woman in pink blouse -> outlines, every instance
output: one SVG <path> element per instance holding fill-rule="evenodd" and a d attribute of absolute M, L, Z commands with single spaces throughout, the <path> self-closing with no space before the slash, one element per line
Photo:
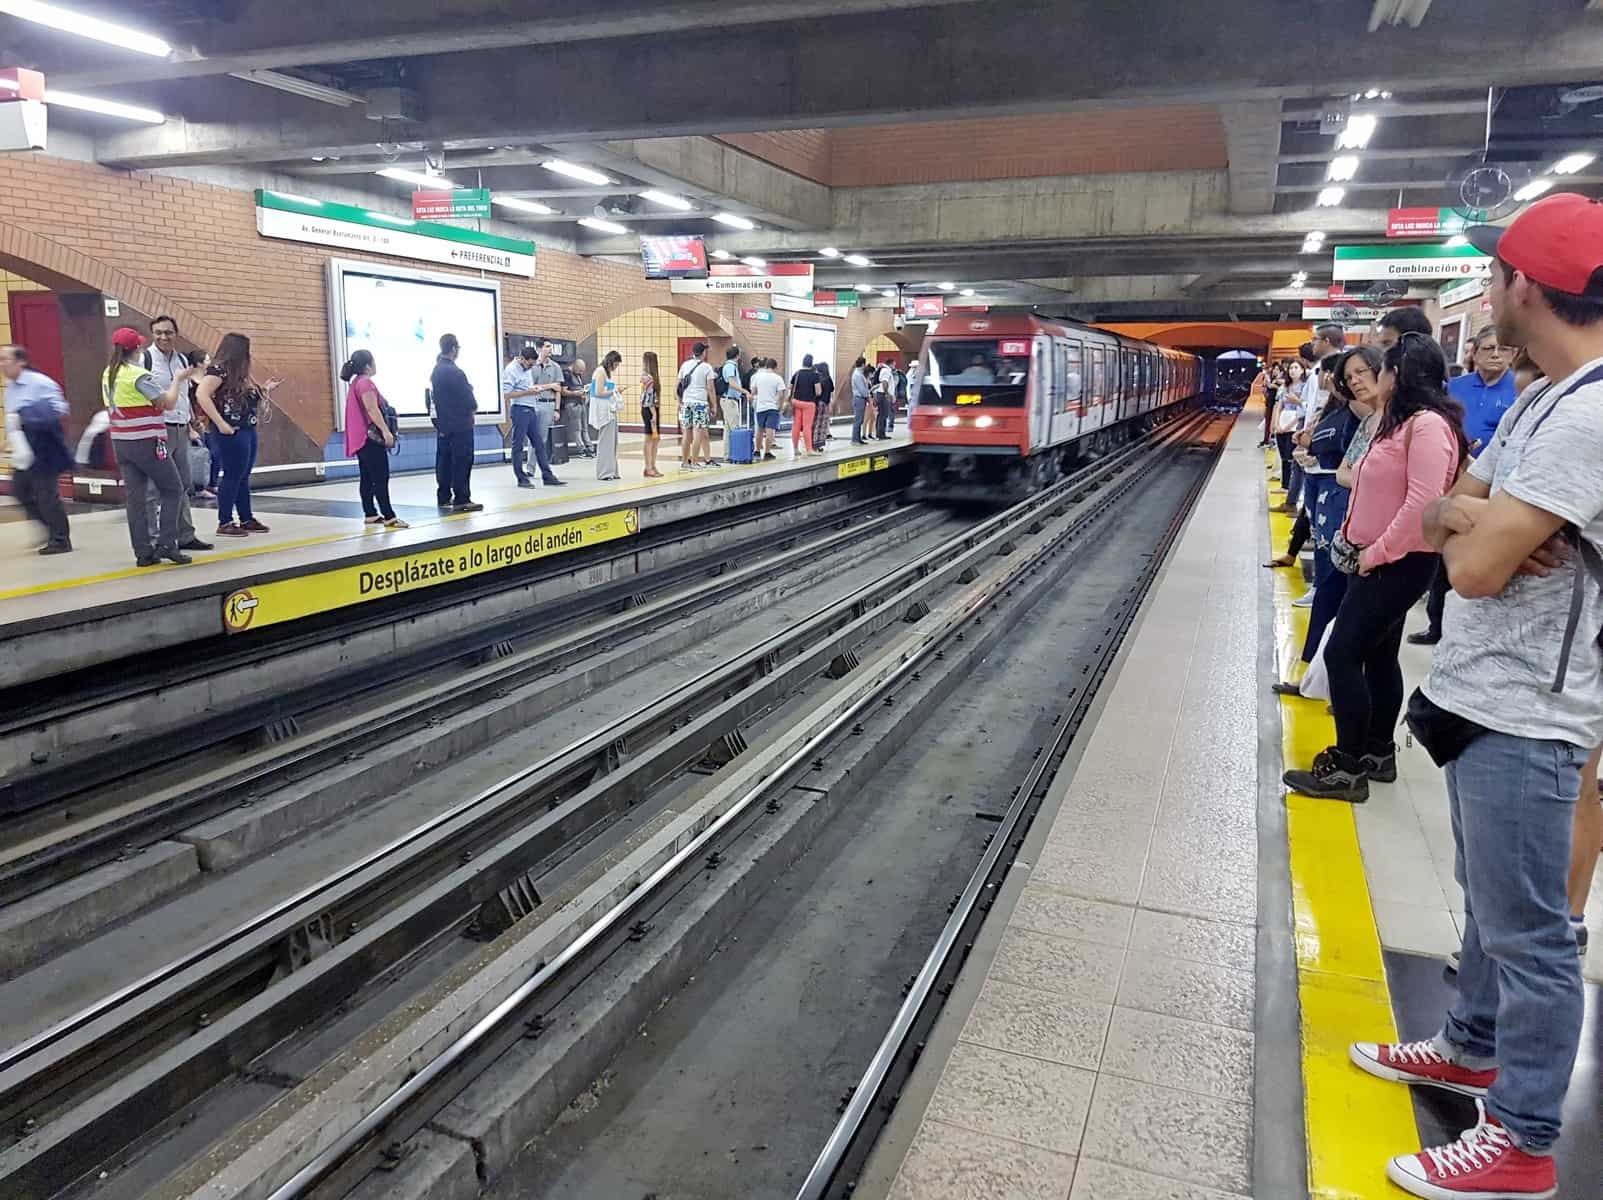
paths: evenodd
<path fill-rule="evenodd" d="M 1399 655 L 1405 617 L 1430 584 L 1438 559 L 1423 536 L 1422 517 L 1425 507 L 1451 489 L 1468 452 L 1460 406 L 1446 394 L 1446 358 L 1434 338 L 1411 332 L 1386 352 L 1377 385 L 1382 414 L 1373 441 L 1355 469 L 1351 500 L 1341 535 L 1357 553 L 1357 563 L 1326 646 L 1325 658 L 1337 735 L 1336 745 L 1317 755 L 1310 769 L 1285 772 L 1287 787 L 1305 795 L 1359 802 L 1367 799 L 1369 781 L 1392 782 L 1396 777 L 1394 734 L 1405 694 Z"/>

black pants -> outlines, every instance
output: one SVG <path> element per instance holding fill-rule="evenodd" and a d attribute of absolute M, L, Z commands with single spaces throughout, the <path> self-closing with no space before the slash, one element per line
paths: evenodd
<path fill-rule="evenodd" d="M 32 466 L 12 474 L 13 492 L 27 515 L 44 526 L 48 536 L 48 544 L 55 546 L 70 546 L 68 518 L 59 492 L 59 474 L 45 472 Z"/>
<path fill-rule="evenodd" d="M 1294 435 L 1288 432 L 1275 434 L 1275 441 L 1280 461 L 1280 484 L 1283 489 L 1288 487 L 1292 476 L 1293 466 Z"/>
<path fill-rule="evenodd" d="M 1444 561 L 1439 563 L 1427 596 L 1426 607 L 1430 631 L 1440 637 L 1442 629 L 1442 622 L 1446 595 L 1450 588 L 1450 582 Z"/>
<path fill-rule="evenodd" d="M 1306 508 L 1299 508 L 1288 543 L 1287 556 L 1294 558 L 1300 553 L 1307 541 L 1311 531 L 1311 522 Z"/>
<path fill-rule="evenodd" d="M 436 472 L 438 505 L 444 507 L 471 503 L 469 487 L 474 453 L 474 434 L 470 431 L 448 433 L 442 431 L 437 436 Z"/>
<path fill-rule="evenodd" d="M 360 497 L 365 517 L 381 516 L 387 520 L 394 520 L 395 516 L 389 492 L 390 470 L 388 451 L 383 444 L 367 441 L 359 449 L 356 456 L 360 473 Z"/>
<path fill-rule="evenodd" d="M 1350 576 L 1326 649 L 1325 657 L 1339 750 L 1350 756 L 1390 753 L 1404 698 L 1404 681 L 1398 658 L 1406 615 L 1427 589 L 1440 556 L 1418 551 L 1363 575 Z"/>

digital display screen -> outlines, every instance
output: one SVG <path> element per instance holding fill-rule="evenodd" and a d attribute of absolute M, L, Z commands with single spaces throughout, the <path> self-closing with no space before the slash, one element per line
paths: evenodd
<path fill-rule="evenodd" d="M 708 277 L 708 262 L 704 241 L 700 236 L 645 236 L 641 238 L 641 250 L 646 279 L 704 279 Z"/>
<path fill-rule="evenodd" d="M 402 419 L 426 417 L 425 393 L 439 353 L 439 338 L 447 332 L 455 334 L 461 344 L 457 362 L 472 382 L 479 414 L 492 415 L 501 412 L 498 291 L 480 286 L 459 285 L 346 269 L 336 275 L 341 292 L 343 345 L 333 347 L 336 366 L 358 349 L 367 349 L 375 355 L 375 384 Z M 345 395 L 343 387 L 336 393 L 336 411 L 343 416 Z"/>

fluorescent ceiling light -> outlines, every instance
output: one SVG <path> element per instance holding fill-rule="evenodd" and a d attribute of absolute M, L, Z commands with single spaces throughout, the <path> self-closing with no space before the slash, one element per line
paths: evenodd
<path fill-rule="evenodd" d="M 454 189 L 460 186 L 442 174 L 435 174 L 413 171 L 405 168 L 389 167 L 376 171 L 377 175 L 390 179 L 411 184 L 423 189 L 444 190 Z"/>
<path fill-rule="evenodd" d="M 956 285 L 951 282 L 942 282 L 937 284 L 938 288 L 943 291 L 948 292 L 955 290 Z"/>
<path fill-rule="evenodd" d="M 841 251 L 833 247 L 824 247 L 819 252 L 820 256 L 833 259 L 841 256 Z"/>
<path fill-rule="evenodd" d="M 1359 158 L 1355 155 L 1343 155 L 1332 159 L 1329 164 L 1327 178 L 1332 181 L 1347 181 L 1353 179 L 1359 165 Z"/>
<path fill-rule="evenodd" d="M 852 288 L 859 293 L 867 295 L 877 294 L 876 290 L 873 286 L 867 285 L 859 285 Z"/>
<path fill-rule="evenodd" d="M 694 207 L 691 202 L 681 197 L 653 189 L 649 189 L 640 193 L 641 198 L 648 201 L 662 206 L 680 211 L 690 211 Z"/>
<path fill-rule="evenodd" d="M 1444 246 L 1448 248 L 1458 248 L 1469 244 L 1466 236 L 1462 234 L 1458 234 L 1450 237 L 1444 242 Z"/>
<path fill-rule="evenodd" d="M 713 258 L 721 260 L 729 260 L 734 257 L 730 252 L 720 249 L 716 249 L 711 252 Z"/>
<path fill-rule="evenodd" d="M 960 294 L 965 297 L 973 297 L 976 293 L 975 289 L 971 288 L 964 288 Z"/>
<path fill-rule="evenodd" d="M 598 186 L 604 186 L 612 183 L 609 177 L 592 169 L 560 160 L 548 160 L 541 163 L 543 168 L 554 173 Z"/>
<path fill-rule="evenodd" d="M 395 216 L 388 214 L 367 210 L 367 216 L 382 222 L 398 226 L 412 226 L 416 224 L 414 220 Z"/>
<path fill-rule="evenodd" d="M 299 77 L 275 70 L 260 69 L 256 70 L 230 73 L 231 77 L 336 106 L 347 107 L 366 102 L 363 97 L 354 93 L 316 83 Z"/>
<path fill-rule="evenodd" d="M 46 104 L 70 108 L 152 124 L 164 124 L 167 118 L 162 112 L 138 106 L 66 92 L 53 91 L 47 88 L 45 95 Z"/>
<path fill-rule="evenodd" d="M 1314 254 L 1321 253 L 1323 249 L 1323 244 L 1317 242 L 1305 241 L 1301 248 L 1301 253 L 1306 254 Z"/>
<path fill-rule="evenodd" d="M 1341 205 L 1345 195 L 1345 190 L 1340 187 L 1326 187 L 1319 192 L 1316 203 L 1322 207 L 1332 207 Z"/>
<path fill-rule="evenodd" d="M 273 189 L 267 189 L 270 194 L 292 202 L 313 206 L 323 206 L 323 201 L 292 193 L 285 192 Z"/>
<path fill-rule="evenodd" d="M 865 268 L 871 266 L 871 261 L 865 256 L 857 254 L 846 255 L 844 261 L 850 264 L 861 268 Z"/>
<path fill-rule="evenodd" d="M 753 257 L 745 257 L 740 260 L 745 265 L 755 268 L 764 268 L 768 265 L 767 261 L 759 257 L 751 256 Z"/>
<path fill-rule="evenodd" d="M 1554 180 L 1547 178 L 1539 178 L 1531 181 L 1514 193 L 1514 199 L 1521 201 L 1527 201 L 1535 199 L 1550 190 L 1554 185 Z"/>
<path fill-rule="evenodd" d="M 724 225 L 743 230 L 755 230 L 755 223 L 747 218 L 738 215 L 725 212 L 714 213 L 712 219 Z"/>
<path fill-rule="evenodd" d="M 1596 157 L 1594 153 L 1580 152 L 1568 155 L 1558 161 L 1552 168 L 1553 173 L 1561 175 L 1572 175 L 1593 163 Z"/>
<path fill-rule="evenodd" d="M 524 212 L 540 215 L 554 215 L 555 209 L 538 202 L 515 197 L 493 197 L 493 203 L 515 211 Z"/>
<path fill-rule="evenodd" d="M 62 31 L 157 57 L 168 57 L 173 50 L 168 43 L 153 35 L 36 0 L 0 0 L 0 12 Z"/>
<path fill-rule="evenodd" d="M 1308 232 L 1305 236 L 1305 240 L 1317 243 L 1321 243 L 1326 239 L 1326 235 L 1323 231 L 1317 230 Z"/>
<path fill-rule="evenodd" d="M 609 221 L 593 217 L 586 217 L 579 219 L 578 224 L 607 234 L 621 235 L 629 232 L 625 226 Z"/>
<path fill-rule="evenodd" d="M 1372 113 L 1360 113 L 1349 118 L 1343 131 L 1338 138 L 1337 149 L 1363 149 L 1368 145 L 1378 125 L 1378 118 Z"/>

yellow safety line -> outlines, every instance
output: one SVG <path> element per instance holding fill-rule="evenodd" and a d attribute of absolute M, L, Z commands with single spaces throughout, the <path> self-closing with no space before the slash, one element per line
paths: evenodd
<path fill-rule="evenodd" d="M 1355 1040 L 1391 1041 L 1397 1033 L 1352 805 L 1294 795 L 1287 796 L 1290 863 L 1298 970 L 1310 1200 L 1374 1200 L 1407 1195 L 1385 1178 L 1385 1164 L 1391 1156 L 1418 1150 L 1418 1133 L 1408 1089 L 1361 1072 L 1348 1059 L 1348 1044 Z M 1283 761 L 1289 766 L 1307 766 L 1314 755 L 1334 742 L 1334 726 L 1323 701 L 1282 697 Z M 1275 570 L 1273 605 L 1277 665 L 1284 679 L 1299 660 L 1308 614 L 1290 605 L 1304 590 L 1300 570 Z M 1271 546 L 1276 554 L 1287 544 L 1293 518 L 1270 513 Z M 1271 483 L 1271 502 L 1283 499 Z"/>
<path fill-rule="evenodd" d="M 534 500 L 517 502 L 494 510 L 498 512 L 521 511 L 548 505 L 603 496 L 626 496 L 629 492 L 718 473 L 734 466 L 761 466 L 766 464 L 725 464 L 719 467 L 703 468 L 700 476 L 666 474 L 662 477 L 633 481 L 630 487 L 622 489 L 597 488 L 586 491 L 567 492 Z M 363 526 L 350 531 L 282 542 L 264 543 L 229 551 L 205 552 L 204 563 L 212 563 L 368 537 L 382 527 Z M 0 600 L 19 598 L 151 574 L 155 571 L 178 569 L 177 564 L 163 564 L 156 567 L 131 567 L 94 575 L 44 583 L 0 591 Z M 417 529 L 431 524 L 472 519 L 482 514 L 452 514 L 412 526 Z M 831 460 L 837 463 L 851 459 Z"/>

